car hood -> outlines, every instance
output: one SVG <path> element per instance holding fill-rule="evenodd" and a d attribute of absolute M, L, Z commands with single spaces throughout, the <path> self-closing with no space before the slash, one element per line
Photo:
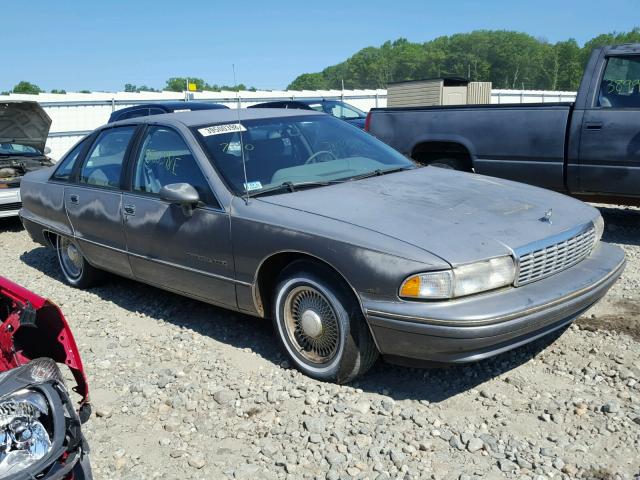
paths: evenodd
<path fill-rule="evenodd" d="M 584 203 L 566 196 L 538 188 L 501 179 L 431 167 L 426 167 L 361 180 L 285 194 L 261 197 L 262 201 L 341 221 L 406 242 L 438 256 L 454 266 L 510 253 L 516 249 L 572 229 L 596 219 L 598 213 L 594 208 Z M 551 210 L 551 222 L 540 220 Z"/>
<path fill-rule="evenodd" d="M 0 143 L 17 143 L 34 147 L 43 153 L 51 124 L 51 119 L 37 102 L 29 101 L 0 101 Z"/>

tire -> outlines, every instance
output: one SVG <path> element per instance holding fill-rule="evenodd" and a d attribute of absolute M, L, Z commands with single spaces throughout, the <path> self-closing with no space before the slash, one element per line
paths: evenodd
<path fill-rule="evenodd" d="M 281 274 L 274 294 L 273 307 L 274 329 L 282 346 L 295 366 L 303 373 L 318 380 L 340 383 L 346 383 L 365 373 L 375 362 L 378 356 L 378 352 L 360 307 L 347 284 L 328 268 L 309 262 L 297 262 L 286 268 Z"/>
<path fill-rule="evenodd" d="M 439 158 L 428 163 L 428 166 L 430 166 L 452 170 L 465 171 L 469 172 L 470 170 L 464 161 L 456 158 Z"/>
<path fill-rule="evenodd" d="M 103 272 L 90 265 L 83 256 L 77 244 L 71 239 L 64 236 L 58 235 L 56 238 L 56 252 L 59 265 L 66 283 L 73 287 L 82 289 L 91 287 L 99 283 L 103 278 Z"/>

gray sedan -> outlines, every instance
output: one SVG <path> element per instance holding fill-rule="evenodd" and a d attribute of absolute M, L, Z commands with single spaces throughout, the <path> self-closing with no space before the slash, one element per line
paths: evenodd
<path fill-rule="evenodd" d="M 98 282 L 106 271 L 254 316 L 273 319 L 276 334 L 293 363 L 304 373 L 319 379 L 345 383 L 368 370 L 380 354 L 391 358 L 456 363 L 484 359 L 561 329 L 600 299 L 622 273 L 625 261 L 622 249 L 600 242 L 604 222 L 596 209 L 562 195 L 512 182 L 431 167 L 417 168 L 399 153 L 360 130 L 328 115 L 308 111 L 255 109 L 198 111 L 137 118 L 103 126 L 75 146 L 55 167 L 28 174 L 22 181 L 22 221 L 34 240 L 56 249 L 61 270 L 68 284 L 84 289 Z"/>

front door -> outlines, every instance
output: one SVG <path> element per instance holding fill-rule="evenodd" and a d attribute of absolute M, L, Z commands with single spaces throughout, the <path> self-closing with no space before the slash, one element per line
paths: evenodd
<path fill-rule="evenodd" d="M 194 156 L 179 133 L 171 128 L 160 126 L 150 126 L 143 136 L 138 153 L 133 164 L 130 191 L 123 194 L 123 209 L 125 233 L 130 263 L 135 276 L 146 282 L 191 295 L 218 304 L 236 306 L 233 259 L 230 238 L 230 217 L 219 205 Z M 188 183 L 198 191 L 202 203 L 189 215 L 178 205 L 161 200 L 158 195 L 162 187 L 174 183 Z"/>
<path fill-rule="evenodd" d="M 584 111 L 581 135 L 579 156 L 580 160 L 579 174 L 580 180 L 579 184 L 581 192 L 594 192 L 624 195 L 640 195 L 640 56 L 626 56 L 624 57 L 609 57 L 594 105 Z"/>
<path fill-rule="evenodd" d="M 66 210 L 80 248 L 87 259 L 94 266 L 127 276 L 131 275 L 122 225 L 121 208 L 122 195 L 120 190 L 121 174 L 128 149 L 135 132 L 136 126 L 127 126 L 103 130 L 97 137 L 85 158 L 80 170 L 77 184 L 71 184 L 65 187 L 64 200 Z"/>

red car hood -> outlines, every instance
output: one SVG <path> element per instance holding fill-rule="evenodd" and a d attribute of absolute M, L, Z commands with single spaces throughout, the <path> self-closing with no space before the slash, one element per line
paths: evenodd
<path fill-rule="evenodd" d="M 48 357 L 70 368 L 77 385 L 72 389 L 81 395 L 80 409 L 88 405 L 89 400 L 87 379 L 75 340 L 65 317 L 55 304 L 1 276 L 0 278 L 0 371 L 6 371 L 26 363 L 35 358 Z"/>

